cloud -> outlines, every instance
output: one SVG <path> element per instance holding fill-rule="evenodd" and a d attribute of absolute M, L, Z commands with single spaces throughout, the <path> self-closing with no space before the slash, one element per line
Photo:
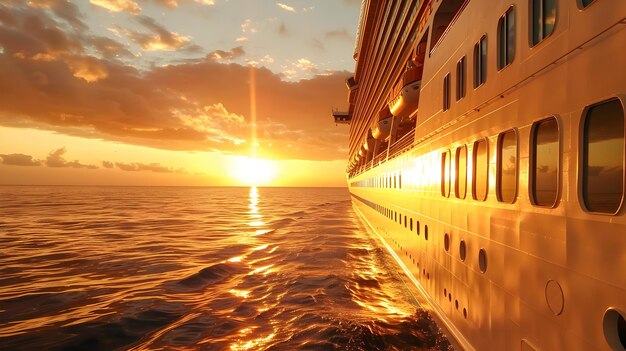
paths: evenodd
<path fill-rule="evenodd" d="M 343 30 L 338 30 L 330 31 L 325 33 L 325 37 L 328 39 L 337 39 L 350 41 L 353 39 L 346 29 L 341 29 Z"/>
<path fill-rule="evenodd" d="M 312 47 L 322 51 L 325 51 L 325 47 L 323 43 L 320 40 L 316 39 L 315 38 L 311 44 Z"/>
<path fill-rule="evenodd" d="M 76 5 L 67 0 L 39 0 L 35 1 L 29 1 L 28 6 L 32 8 L 37 8 L 50 9 L 58 17 L 64 20 L 72 26 L 76 30 L 85 30 L 87 27 L 84 22 L 80 19 L 81 15 L 80 11 Z"/>
<path fill-rule="evenodd" d="M 151 0 L 159 5 L 160 5 L 172 8 L 178 7 L 180 3 L 186 2 L 190 2 L 192 1 L 176 0 Z M 193 0 L 193 2 L 204 5 L 214 5 L 214 0 Z"/>
<path fill-rule="evenodd" d="M 127 30 L 125 32 L 127 36 L 145 50 L 150 51 L 172 51 L 177 50 L 185 46 L 190 41 L 189 37 L 183 36 L 175 32 L 171 32 L 156 22 L 153 18 L 146 16 L 138 16 L 137 21 L 147 29 L 149 30 L 149 33 Z"/>
<path fill-rule="evenodd" d="M 43 161 L 39 160 L 34 160 L 32 156 L 23 154 L 0 154 L 0 158 L 2 159 L 2 163 L 6 165 L 25 166 L 41 166 Z"/>
<path fill-rule="evenodd" d="M 90 0 L 91 4 L 104 8 L 112 12 L 127 12 L 133 14 L 138 14 L 141 10 L 140 6 L 136 2 L 132 0 Z"/>
<path fill-rule="evenodd" d="M 286 5 L 287 4 L 281 3 L 276 3 L 277 6 L 282 9 L 289 12 L 296 13 L 296 11 L 294 7 Z"/>
<path fill-rule="evenodd" d="M 231 49 L 230 51 L 216 50 L 208 54 L 207 58 L 216 60 L 227 61 L 234 60 L 241 57 L 245 56 L 245 50 L 240 46 Z"/>
<path fill-rule="evenodd" d="M 107 140 L 170 150 L 203 151 L 217 151 L 228 154 L 247 154 L 250 150 L 251 117 L 250 98 L 250 83 L 254 77 L 256 97 L 256 125 L 259 157 L 325 160 L 345 158 L 344 147 L 348 129 L 336 128 L 330 116 L 331 108 L 346 106 L 345 79 L 349 72 L 327 72 L 319 76 L 320 68 L 305 57 L 285 67 L 287 73 L 277 74 L 258 65 L 273 61 L 272 56 L 249 58 L 259 64 L 251 66 L 232 62 L 247 57 L 242 47 L 213 51 L 205 57 L 162 66 L 156 65 L 140 70 L 114 56 L 122 48 L 109 41 L 91 36 L 78 36 L 72 31 L 64 32 L 47 10 L 24 8 L 12 12 L 0 6 L 0 46 L 4 51 L 0 58 L 0 125 L 46 129 L 69 135 Z M 147 17 L 137 16 L 136 20 L 143 21 L 157 31 L 163 28 Z M 85 55 L 93 51 L 102 57 Z M 59 164 L 74 164 L 67 161 Z"/>
<path fill-rule="evenodd" d="M 110 169 L 114 167 L 114 163 L 109 161 L 102 161 L 102 165 L 105 169 L 106 168 Z"/>
<path fill-rule="evenodd" d="M 108 72 L 106 68 L 103 63 L 99 60 L 93 57 L 86 56 L 80 57 L 77 56 L 67 60 L 67 64 L 72 72 L 74 77 L 82 79 L 89 83 L 95 82 L 108 76 Z"/>
<path fill-rule="evenodd" d="M 95 48 L 103 57 L 109 59 L 125 57 L 135 57 L 125 46 L 114 40 L 106 37 L 98 36 L 94 36 L 89 38 L 89 44 Z"/>
<path fill-rule="evenodd" d="M 78 168 L 97 169 L 98 167 L 94 165 L 89 165 L 81 164 L 78 160 L 70 161 L 65 160 L 64 156 L 66 152 L 65 147 L 52 151 L 51 151 L 46 159 L 46 164 L 48 167 L 57 168 L 65 167 Z"/>
<path fill-rule="evenodd" d="M 282 36 L 289 36 L 289 33 L 284 23 L 285 22 L 281 22 L 279 27 L 278 29 L 278 33 Z"/>
<path fill-rule="evenodd" d="M 170 168 L 162 165 L 158 163 L 151 163 L 147 164 L 135 162 L 131 163 L 124 163 L 116 162 L 115 165 L 120 169 L 124 171 L 150 171 L 160 173 L 187 173 L 183 168 L 176 169 Z"/>

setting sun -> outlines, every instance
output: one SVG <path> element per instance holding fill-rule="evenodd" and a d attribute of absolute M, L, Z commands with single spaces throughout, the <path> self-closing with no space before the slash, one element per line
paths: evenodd
<path fill-rule="evenodd" d="M 276 177 L 277 173 L 277 168 L 274 162 L 269 160 L 246 157 L 235 157 L 230 166 L 230 176 L 244 185 L 266 185 Z"/>

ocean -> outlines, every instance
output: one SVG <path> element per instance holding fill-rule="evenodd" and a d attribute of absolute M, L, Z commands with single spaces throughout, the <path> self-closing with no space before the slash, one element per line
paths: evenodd
<path fill-rule="evenodd" d="M 0 350 L 448 350 L 452 348 L 395 265 L 392 258 L 366 229 L 353 211 L 348 191 L 344 188 L 226 188 L 200 187 L 122 187 L 0 186 Z"/>

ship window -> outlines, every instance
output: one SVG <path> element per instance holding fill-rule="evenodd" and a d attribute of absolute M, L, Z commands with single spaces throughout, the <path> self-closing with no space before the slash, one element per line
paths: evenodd
<path fill-rule="evenodd" d="M 515 55 L 515 12 L 512 6 L 500 19 L 498 25 L 498 69 L 501 69 L 512 63 Z"/>
<path fill-rule="evenodd" d="M 482 139 L 474 142 L 473 153 L 473 186 L 472 195 L 475 200 L 483 201 L 486 200 L 488 185 L 488 148 L 486 139 Z"/>
<path fill-rule="evenodd" d="M 542 206 L 554 206 L 557 200 L 559 183 L 559 130 L 556 118 L 553 117 L 534 123 L 531 129 L 530 179 L 531 195 L 531 200 L 535 205 Z"/>
<path fill-rule="evenodd" d="M 498 162 L 497 166 L 498 170 L 497 185 L 497 196 L 499 201 L 504 202 L 511 203 L 515 202 L 517 191 L 517 134 L 513 129 L 500 134 L 498 138 Z"/>
<path fill-rule="evenodd" d="M 475 45 L 474 50 L 474 88 L 478 87 L 486 82 L 487 74 L 487 37 L 483 36 Z"/>
<path fill-rule="evenodd" d="M 455 162 L 455 193 L 456 197 L 461 199 L 465 199 L 466 195 L 467 173 L 467 148 L 464 144 L 456 149 Z"/>
<path fill-rule="evenodd" d="M 445 111 L 449 110 L 450 106 L 450 75 L 449 73 L 444 77 L 443 84 L 443 111 Z"/>
<path fill-rule="evenodd" d="M 465 6 L 468 0 L 448 0 L 439 5 L 433 19 L 433 31 L 431 39 L 431 52 L 436 47 L 447 31 L 448 27 L 453 23 Z"/>
<path fill-rule="evenodd" d="M 582 192 L 585 208 L 589 211 L 616 214 L 621 206 L 624 192 L 624 110 L 619 99 L 613 99 L 587 108 L 583 129 Z"/>
<path fill-rule="evenodd" d="M 532 46 L 536 45 L 553 32 L 556 19 L 556 0 L 531 0 L 532 24 Z"/>
<path fill-rule="evenodd" d="M 579 5 L 582 8 L 584 8 L 588 6 L 593 2 L 596 0 L 580 0 Z"/>
<path fill-rule="evenodd" d="M 441 164 L 441 194 L 445 197 L 449 197 L 450 193 L 450 151 L 448 150 L 442 153 Z"/>
<path fill-rule="evenodd" d="M 466 57 L 464 56 L 457 62 L 456 71 L 457 78 L 456 83 L 456 99 L 457 101 L 465 97 L 466 93 Z"/>
<path fill-rule="evenodd" d="M 409 228 L 411 232 L 413 229 L 413 220 L 411 217 L 409 222 L 410 224 Z"/>

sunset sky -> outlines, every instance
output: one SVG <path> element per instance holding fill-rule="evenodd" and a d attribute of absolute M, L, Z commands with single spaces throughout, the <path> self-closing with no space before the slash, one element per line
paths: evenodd
<path fill-rule="evenodd" d="M 333 107 L 345 109 L 347 105 L 344 80 L 354 68 L 352 54 L 359 11 L 358 0 L 291 1 L 217 0 L 3 0 L 0 6 L 0 184 L 157 185 L 246 185 L 250 183 L 280 186 L 345 186 L 344 170 L 347 151 L 347 127 L 333 124 L 330 114 Z"/>

